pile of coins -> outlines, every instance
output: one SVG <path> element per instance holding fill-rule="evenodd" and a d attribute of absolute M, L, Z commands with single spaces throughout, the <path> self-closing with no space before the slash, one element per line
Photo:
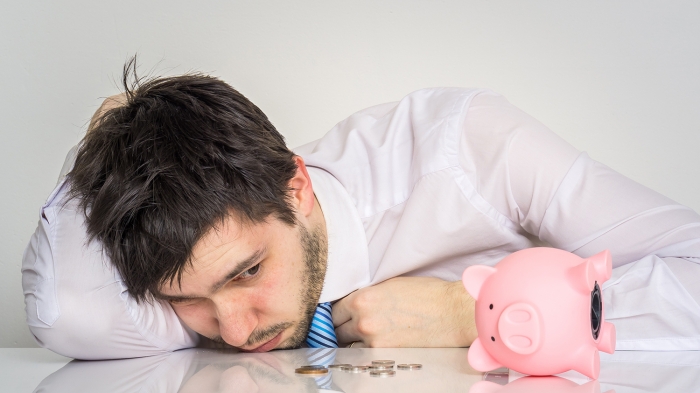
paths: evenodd
<path fill-rule="evenodd" d="M 307 365 L 296 369 L 295 371 L 297 374 L 308 375 L 316 376 L 317 375 L 323 375 L 328 374 L 328 370 L 325 366 L 321 365 Z"/>
<path fill-rule="evenodd" d="M 327 367 L 320 365 L 309 365 L 300 367 L 295 370 L 296 373 L 306 375 L 324 375 L 328 373 L 329 369 L 334 369 L 350 373 L 360 373 L 369 372 L 369 376 L 383 378 L 396 376 L 396 372 L 394 369 L 395 361 L 391 360 L 373 360 L 370 365 L 333 364 Z M 399 370 L 422 370 L 422 364 L 399 364 L 395 366 Z"/>

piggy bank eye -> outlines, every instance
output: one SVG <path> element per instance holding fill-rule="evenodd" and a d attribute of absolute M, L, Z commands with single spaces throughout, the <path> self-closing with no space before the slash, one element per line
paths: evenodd
<path fill-rule="evenodd" d="M 594 289 L 591 293 L 591 309 L 590 313 L 591 321 L 591 327 L 592 333 L 594 340 L 597 340 L 599 335 L 602 322 L 602 304 L 600 287 L 596 281 Z"/>
<path fill-rule="evenodd" d="M 493 309 L 493 304 L 490 304 L 489 309 Z"/>
<path fill-rule="evenodd" d="M 491 335 L 491 340 L 495 342 L 495 338 L 492 336 Z"/>

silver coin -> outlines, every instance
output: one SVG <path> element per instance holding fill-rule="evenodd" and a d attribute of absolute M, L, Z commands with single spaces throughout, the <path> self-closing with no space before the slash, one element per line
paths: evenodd
<path fill-rule="evenodd" d="M 323 365 L 305 365 L 298 368 L 305 369 L 324 369 L 327 367 Z"/>
<path fill-rule="evenodd" d="M 373 360 L 372 363 L 372 365 L 380 365 L 389 366 L 389 365 L 393 366 L 395 363 L 395 361 L 393 360 Z"/>
<path fill-rule="evenodd" d="M 418 370 L 422 369 L 422 365 L 420 364 L 399 364 L 398 366 L 397 364 L 397 369 L 402 370 Z"/>
<path fill-rule="evenodd" d="M 390 370 L 393 370 L 394 365 L 372 365 L 368 366 L 370 371 Z"/>
<path fill-rule="evenodd" d="M 329 369 L 340 369 L 344 367 L 352 367 L 352 365 L 350 364 L 333 364 L 328 366 Z"/>
<path fill-rule="evenodd" d="M 380 370 L 376 371 L 371 371 L 370 374 L 371 377 L 377 377 L 381 378 L 392 377 L 396 375 L 396 372 L 392 370 Z"/>
<path fill-rule="evenodd" d="M 366 366 L 351 366 L 349 367 L 342 367 L 341 370 L 346 372 L 355 373 L 361 373 L 369 371 L 369 368 Z"/>

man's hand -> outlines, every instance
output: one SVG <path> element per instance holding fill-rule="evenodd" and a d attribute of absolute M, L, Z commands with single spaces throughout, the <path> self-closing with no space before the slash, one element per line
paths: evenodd
<path fill-rule="evenodd" d="M 355 347 L 463 347 L 471 345 L 477 335 L 474 320 L 474 300 L 466 291 L 461 282 L 449 282 L 434 278 L 420 277 L 397 277 L 373 286 L 357 290 L 334 304 L 332 310 L 332 314 L 338 340 L 343 346 L 356 341 Z"/>

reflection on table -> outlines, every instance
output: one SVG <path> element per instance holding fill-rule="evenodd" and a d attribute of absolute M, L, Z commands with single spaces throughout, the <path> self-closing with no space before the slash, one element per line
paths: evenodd
<path fill-rule="evenodd" d="M 601 356 L 601 374 L 599 380 L 591 380 L 573 371 L 553 377 L 529 377 L 504 369 L 482 374 L 472 369 L 466 361 L 468 349 L 456 348 L 386 348 L 376 349 L 344 348 L 336 350 L 301 349 L 254 354 L 225 351 L 192 349 L 146 358 L 103 361 L 73 361 L 43 380 L 34 392 L 160 392 L 202 393 L 207 392 L 316 392 L 320 391 L 355 392 L 468 392 L 473 393 L 496 392 L 650 392 L 674 392 L 697 391 L 700 386 L 700 351 L 674 352 L 622 352 Z M 296 367 L 313 364 L 349 363 L 355 365 L 366 365 L 377 359 L 390 359 L 400 363 L 419 363 L 423 365 L 422 370 L 398 370 L 393 378 L 372 378 L 368 373 L 354 374 L 333 370 L 326 376 L 308 377 L 295 374 Z"/>

